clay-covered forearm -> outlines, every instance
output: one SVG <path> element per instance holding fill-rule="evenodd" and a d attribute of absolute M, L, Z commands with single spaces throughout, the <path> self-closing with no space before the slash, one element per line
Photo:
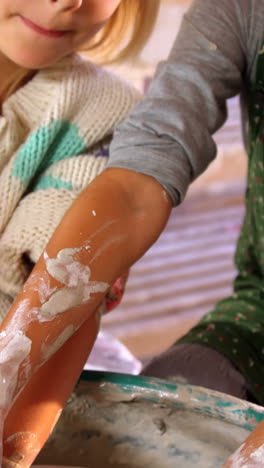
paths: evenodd
<path fill-rule="evenodd" d="M 153 178 L 125 170 L 111 169 L 96 178 L 74 203 L 63 219 L 25 285 L 15 301 L 1 328 L 0 350 L 6 357 L 1 363 L 0 374 L 1 406 L 6 415 L 4 431 L 3 467 L 28 468 L 48 437 L 74 385 L 97 336 L 100 319 L 100 304 L 112 282 L 145 252 L 161 232 L 170 212 L 171 203 L 163 188 Z M 13 405 L 7 414 L 7 408 Z"/>
<path fill-rule="evenodd" d="M 2 468 L 29 468 L 32 464 L 50 435 L 79 377 L 96 339 L 99 328 L 98 318 L 93 313 L 77 331 L 33 376 L 15 401 L 7 415 L 5 421 L 3 435 L 3 457 Z"/>
<path fill-rule="evenodd" d="M 96 178 L 72 205 L 52 237 L 47 247 L 15 301 L 1 328 L 0 351 L 5 350 L 6 359 L 1 363 L 2 376 L 6 377 L 2 395 L 2 406 L 9 405 L 10 394 L 14 391 L 12 398 L 19 392 L 34 373 L 52 354 L 53 350 L 62 345 L 98 307 L 113 281 L 144 253 L 156 239 L 164 227 L 171 209 L 171 203 L 163 188 L 152 178 L 129 171 L 118 169 L 109 169 Z"/>
<path fill-rule="evenodd" d="M 223 468 L 237 468 L 242 467 L 255 468 L 259 468 L 264 466 L 264 420 L 257 427 L 248 437 L 239 449 L 228 460 L 224 465 Z"/>

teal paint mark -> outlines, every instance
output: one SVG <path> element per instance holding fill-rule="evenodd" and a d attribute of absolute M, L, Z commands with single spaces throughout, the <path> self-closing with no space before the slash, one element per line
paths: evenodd
<path fill-rule="evenodd" d="M 61 121 L 53 120 L 50 124 L 44 127 L 40 127 L 35 133 L 30 136 L 22 146 L 16 157 L 11 174 L 16 178 L 21 180 L 22 183 L 27 186 L 35 180 L 48 168 L 55 163 L 73 156 L 76 156 L 81 153 L 86 149 L 86 145 L 83 139 L 79 135 L 79 131 L 76 125 L 66 121 Z"/>
<path fill-rule="evenodd" d="M 199 392 L 196 396 L 196 399 L 200 401 L 201 402 L 206 402 L 208 399 L 208 397 L 206 393 L 204 394 Z"/>
<path fill-rule="evenodd" d="M 244 424 L 242 427 L 247 430 L 249 431 L 253 431 L 256 427 L 257 426 L 253 426 L 248 424 Z"/>
<path fill-rule="evenodd" d="M 261 414 L 254 410 L 250 408 L 248 409 L 247 410 L 247 416 L 250 417 L 254 417 L 257 422 L 260 422 L 264 420 L 264 415 L 262 412 Z"/>
<path fill-rule="evenodd" d="M 213 415 L 213 412 L 211 407 L 210 406 L 207 406 L 203 407 L 203 412 L 205 412 L 205 414 L 209 415 Z"/>
<path fill-rule="evenodd" d="M 233 403 L 222 400 L 220 400 L 220 399 L 216 401 L 215 404 L 216 407 L 221 407 L 230 408 L 234 406 L 234 404 Z"/>

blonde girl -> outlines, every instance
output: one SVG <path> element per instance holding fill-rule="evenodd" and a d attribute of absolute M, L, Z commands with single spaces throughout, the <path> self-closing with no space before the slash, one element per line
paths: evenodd
<path fill-rule="evenodd" d="M 18 460 L 21 467 L 29 466 L 44 443 L 75 383 L 97 335 L 101 313 L 118 303 L 122 294 L 123 280 L 114 281 L 126 271 L 113 271 L 101 252 L 108 251 L 122 235 L 110 210 L 104 224 L 99 230 L 96 226 L 101 216 L 99 198 L 91 209 L 82 204 L 80 215 L 85 227 L 81 230 L 73 217 L 65 227 L 62 246 L 58 241 L 58 249 L 46 248 L 47 243 L 65 213 L 79 195 L 106 167 L 109 141 L 115 128 L 139 99 L 138 93 L 116 77 L 95 64 L 117 61 L 136 55 L 150 34 L 158 9 L 158 0 L 5 0 L 0 1 L 0 97 L 1 107 L 0 130 L 0 315 L 4 320 L 0 332 L 0 415 L 4 423 L 3 466 L 8 466 Z M 116 231 L 107 244 L 101 243 L 109 226 L 116 226 Z M 106 273 L 101 278 L 97 276 L 98 265 Z M 9 437 L 16 433 L 29 434 L 23 438 Z M 90 60 L 82 58 L 76 51 L 86 52 Z M 117 206 L 124 201 L 116 198 L 114 202 Z M 93 232 L 88 236 L 87 225 Z"/>

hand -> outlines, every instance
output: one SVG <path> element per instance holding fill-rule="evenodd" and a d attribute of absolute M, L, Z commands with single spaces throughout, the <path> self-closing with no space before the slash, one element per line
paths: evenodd
<path fill-rule="evenodd" d="M 264 466 L 264 420 L 257 427 L 248 437 L 235 453 L 230 457 L 224 465 L 223 468 L 260 468 Z"/>

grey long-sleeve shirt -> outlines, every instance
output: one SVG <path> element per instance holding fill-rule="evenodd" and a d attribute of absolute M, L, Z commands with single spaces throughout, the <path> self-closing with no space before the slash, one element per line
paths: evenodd
<path fill-rule="evenodd" d="M 168 59 L 160 64 L 146 97 L 118 129 L 115 134 L 110 153 L 109 167 L 118 167 L 125 168 L 153 176 L 165 187 L 175 205 L 182 201 L 189 184 L 203 172 L 216 155 L 216 147 L 212 136 L 218 128 L 222 126 L 227 117 L 226 100 L 240 93 L 241 97 L 243 127 L 247 127 L 247 100 L 250 87 L 254 80 L 257 56 L 264 37 L 264 0 L 195 0 L 183 20 L 180 30 Z"/>

